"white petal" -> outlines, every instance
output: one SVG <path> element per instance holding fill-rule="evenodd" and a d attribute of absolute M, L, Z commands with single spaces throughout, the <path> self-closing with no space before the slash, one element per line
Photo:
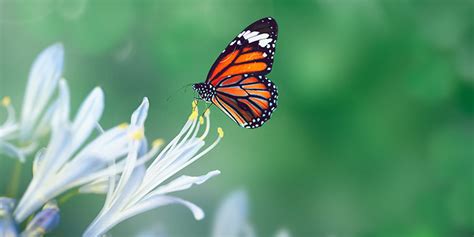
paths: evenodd
<path fill-rule="evenodd" d="M 59 95 L 55 102 L 48 108 L 40 122 L 38 124 L 36 129 L 35 136 L 38 137 L 42 136 L 48 133 L 51 126 L 58 126 L 62 123 L 67 123 L 69 120 L 70 102 L 70 98 L 69 89 L 65 80 L 61 80 L 59 84 Z"/>
<path fill-rule="evenodd" d="M 17 132 L 18 126 L 17 124 L 8 124 L 0 127 L 0 138 L 7 138 L 11 136 L 16 130 Z"/>
<path fill-rule="evenodd" d="M 23 153 L 21 150 L 9 143 L 2 141 L 0 141 L 0 153 L 6 154 L 7 155 L 13 158 L 16 158 L 23 162 L 25 161 L 25 157 Z"/>
<path fill-rule="evenodd" d="M 40 54 L 35 61 L 30 72 L 29 78 L 24 99 L 22 111 L 22 136 L 29 136 L 32 129 L 43 110 L 50 99 L 56 87 L 63 70 L 64 52 L 62 44 L 58 43 L 49 47 L 42 52 Z"/>
<path fill-rule="evenodd" d="M 214 219 L 213 233 L 212 236 L 215 237 L 225 236 L 234 237 L 240 236 L 245 230 L 247 225 L 248 213 L 248 201 L 246 193 L 240 190 L 232 193 L 225 199 L 218 209 L 218 210 Z"/>
<path fill-rule="evenodd" d="M 69 121 L 70 105 L 70 97 L 69 88 L 67 83 L 65 80 L 61 80 L 59 84 L 59 95 L 57 101 L 58 104 L 57 107 L 53 113 L 51 120 L 52 123 L 63 123 L 67 121 Z"/>
<path fill-rule="evenodd" d="M 128 219 L 132 217 L 150 210 L 163 206 L 171 204 L 180 204 L 185 206 L 189 208 L 193 214 L 193 215 L 196 220 L 200 220 L 204 217 L 204 213 L 201 208 L 190 202 L 182 199 L 170 196 L 158 196 L 145 200 L 141 202 L 137 205 L 130 208 L 125 211 L 112 216 L 106 216 L 107 218 L 95 221 L 93 225 L 89 226 L 85 233 L 83 235 L 84 237 L 95 236 L 100 236 L 104 234 L 115 226 L 123 221 Z"/>
<path fill-rule="evenodd" d="M 132 115 L 131 120 L 131 126 L 142 127 L 143 127 L 148 114 L 149 104 L 148 98 L 145 97 L 142 102 L 140 106 L 136 109 Z"/>
<path fill-rule="evenodd" d="M 142 169 L 137 172 L 134 172 L 135 166 L 137 160 L 139 145 L 140 147 L 140 142 L 136 140 L 129 143 L 129 151 L 124 169 L 116 189 L 114 192 L 112 206 L 117 202 L 122 202 L 125 198 L 130 196 L 136 188 L 135 186 L 139 184 L 143 176 L 143 172 L 139 172 L 143 170 Z M 140 180 L 133 182 L 129 181 L 134 181 L 134 177 Z M 137 177 L 132 176 L 135 173 Z M 124 190 L 127 188 L 132 190 Z M 132 185 L 127 185 L 130 183 Z"/>
<path fill-rule="evenodd" d="M 188 176 L 184 175 L 176 179 L 165 185 L 160 186 L 156 190 L 149 194 L 152 195 L 159 195 L 173 192 L 180 191 L 191 188 L 194 184 L 199 185 L 205 182 L 209 179 L 220 174 L 220 171 L 216 170 L 210 172 L 205 175 L 195 177 L 191 176 Z"/>
<path fill-rule="evenodd" d="M 79 188 L 79 193 L 86 193 L 103 194 L 107 193 L 109 185 L 109 181 L 107 179 L 103 178 L 90 183 L 85 185 Z"/>
<path fill-rule="evenodd" d="M 74 142 L 73 147 L 75 148 L 79 146 L 87 139 L 98 122 L 102 114 L 104 106 L 104 96 L 103 91 L 99 88 L 95 88 L 89 95 L 86 99 L 82 104 L 72 126 L 72 130 L 74 131 Z"/>
<path fill-rule="evenodd" d="M 37 152 L 33 161 L 33 165 L 32 167 L 33 171 L 33 175 L 34 177 L 38 169 L 41 165 L 42 164 L 46 149 L 42 149 Z"/>

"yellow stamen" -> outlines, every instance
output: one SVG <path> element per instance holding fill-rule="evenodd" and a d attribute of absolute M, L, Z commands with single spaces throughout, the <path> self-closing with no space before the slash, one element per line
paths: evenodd
<path fill-rule="evenodd" d="M 128 128 L 129 124 L 128 126 L 128 123 L 122 123 L 119 125 L 117 126 L 121 129 L 125 129 Z"/>
<path fill-rule="evenodd" d="M 137 140 L 141 140 L 144 136 L 144 131 L 143 129 L 139 129 L 135 131 L 131 134 L 132 139 Z"/>
<path fill-rule="evenodd" d="M 220 127 L 218 127 L 217 131 L 220 138 L 223 138 L 224 136 L 224 132 L 222 128 Z"/>
<path fill-rule="evenodd" d="M 206 110 L 204 114 L 206 117 L 210 115 L 210 109 L 209 108 L 207 109 Z"/>
<path fill-rule="evenodd" d="M 198 111 L 197 110 L 193 110 L 193 111 L 189 117 L 189 120 L 193 120 L 197 119 L 198 115 Z"/>
<path fill-rule="evenodd" d="M 198 103 L 197 99 L 196 101 L 195 99 L 192 103 L 192 106 L 193 110 L 197 107 Z"/>
<path fill-rule="evenodd" d="M 199 118 L 199 122 L 201 125 L 204 124 L 204 119 L 201 115 Z"/>
<path fill-rule="evenodd" d="M 1 103 L 4 107 L 8 107 L 11 103 L 11 98 L 8 96 L 7 96 L 3 98 L 1 102 Z"/>
<path fill-rule="evenodd" d="M 164 140 L 162 139 L 157 139 L 153 141 L 152 146 L 155 148 L 162 146 L 164 144 Z"/>

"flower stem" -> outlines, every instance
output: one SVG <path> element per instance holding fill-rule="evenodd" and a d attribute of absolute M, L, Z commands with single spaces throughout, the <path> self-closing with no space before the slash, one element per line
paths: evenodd
<path fill-rule="evenodd" d="M 15 198 L 18 192 L 19 187 L 21 179 L 21 173 L 23 165 L 20 161 L 16 161 L 13 171 L 12 172 L 10 185 L 9 183 L 7 190 L 7 195 L 10 197 Z"/>

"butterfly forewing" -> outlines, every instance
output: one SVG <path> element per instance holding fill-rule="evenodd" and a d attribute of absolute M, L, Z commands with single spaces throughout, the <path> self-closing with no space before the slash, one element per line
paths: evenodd
<path fill-rule="evenodd" d="M 251 74 L 258 75 L 265 75 L 271 72 L 275 50 L 275 44 L 277 39 L 278 29 L 276 21 L 272 18 L 269 17 L 258 20 L 246 28 L 232 40 L 223 52 L 219 56 L 209 72 L 206 81 L 214 86 L 220 83 L 223 79 L 237 75 Z"/>

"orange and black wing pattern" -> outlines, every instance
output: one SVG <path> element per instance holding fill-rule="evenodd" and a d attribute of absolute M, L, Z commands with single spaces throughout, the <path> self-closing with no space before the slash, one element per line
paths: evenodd
<path fill-rule="evenodd" d="M 277 107 L 278 93 L 276 85 L 262 75 L 237 75 L 221 80 L 216 86 L 216 95 L 212 98 L 212 102 L 223 111 L 231 118 L 242 127 L 249 128 L 257 128 L 264 124 L 271 117 L 272 113 Z"/>
<path fill-rule="evenodd" d="M 214 86 L 216 86 L 221 83 L 224 79 L 240 75 L 266 75 L 271 71 L 275 52 L 275 47 L 278 31 L 278 27 L 276 22 L 272 17 L 268 17 L 259 20 L 250 25 L 241 32 L 238 36 L 234 38 L 216 60 L 208 74 L 206 82 Z"/>

